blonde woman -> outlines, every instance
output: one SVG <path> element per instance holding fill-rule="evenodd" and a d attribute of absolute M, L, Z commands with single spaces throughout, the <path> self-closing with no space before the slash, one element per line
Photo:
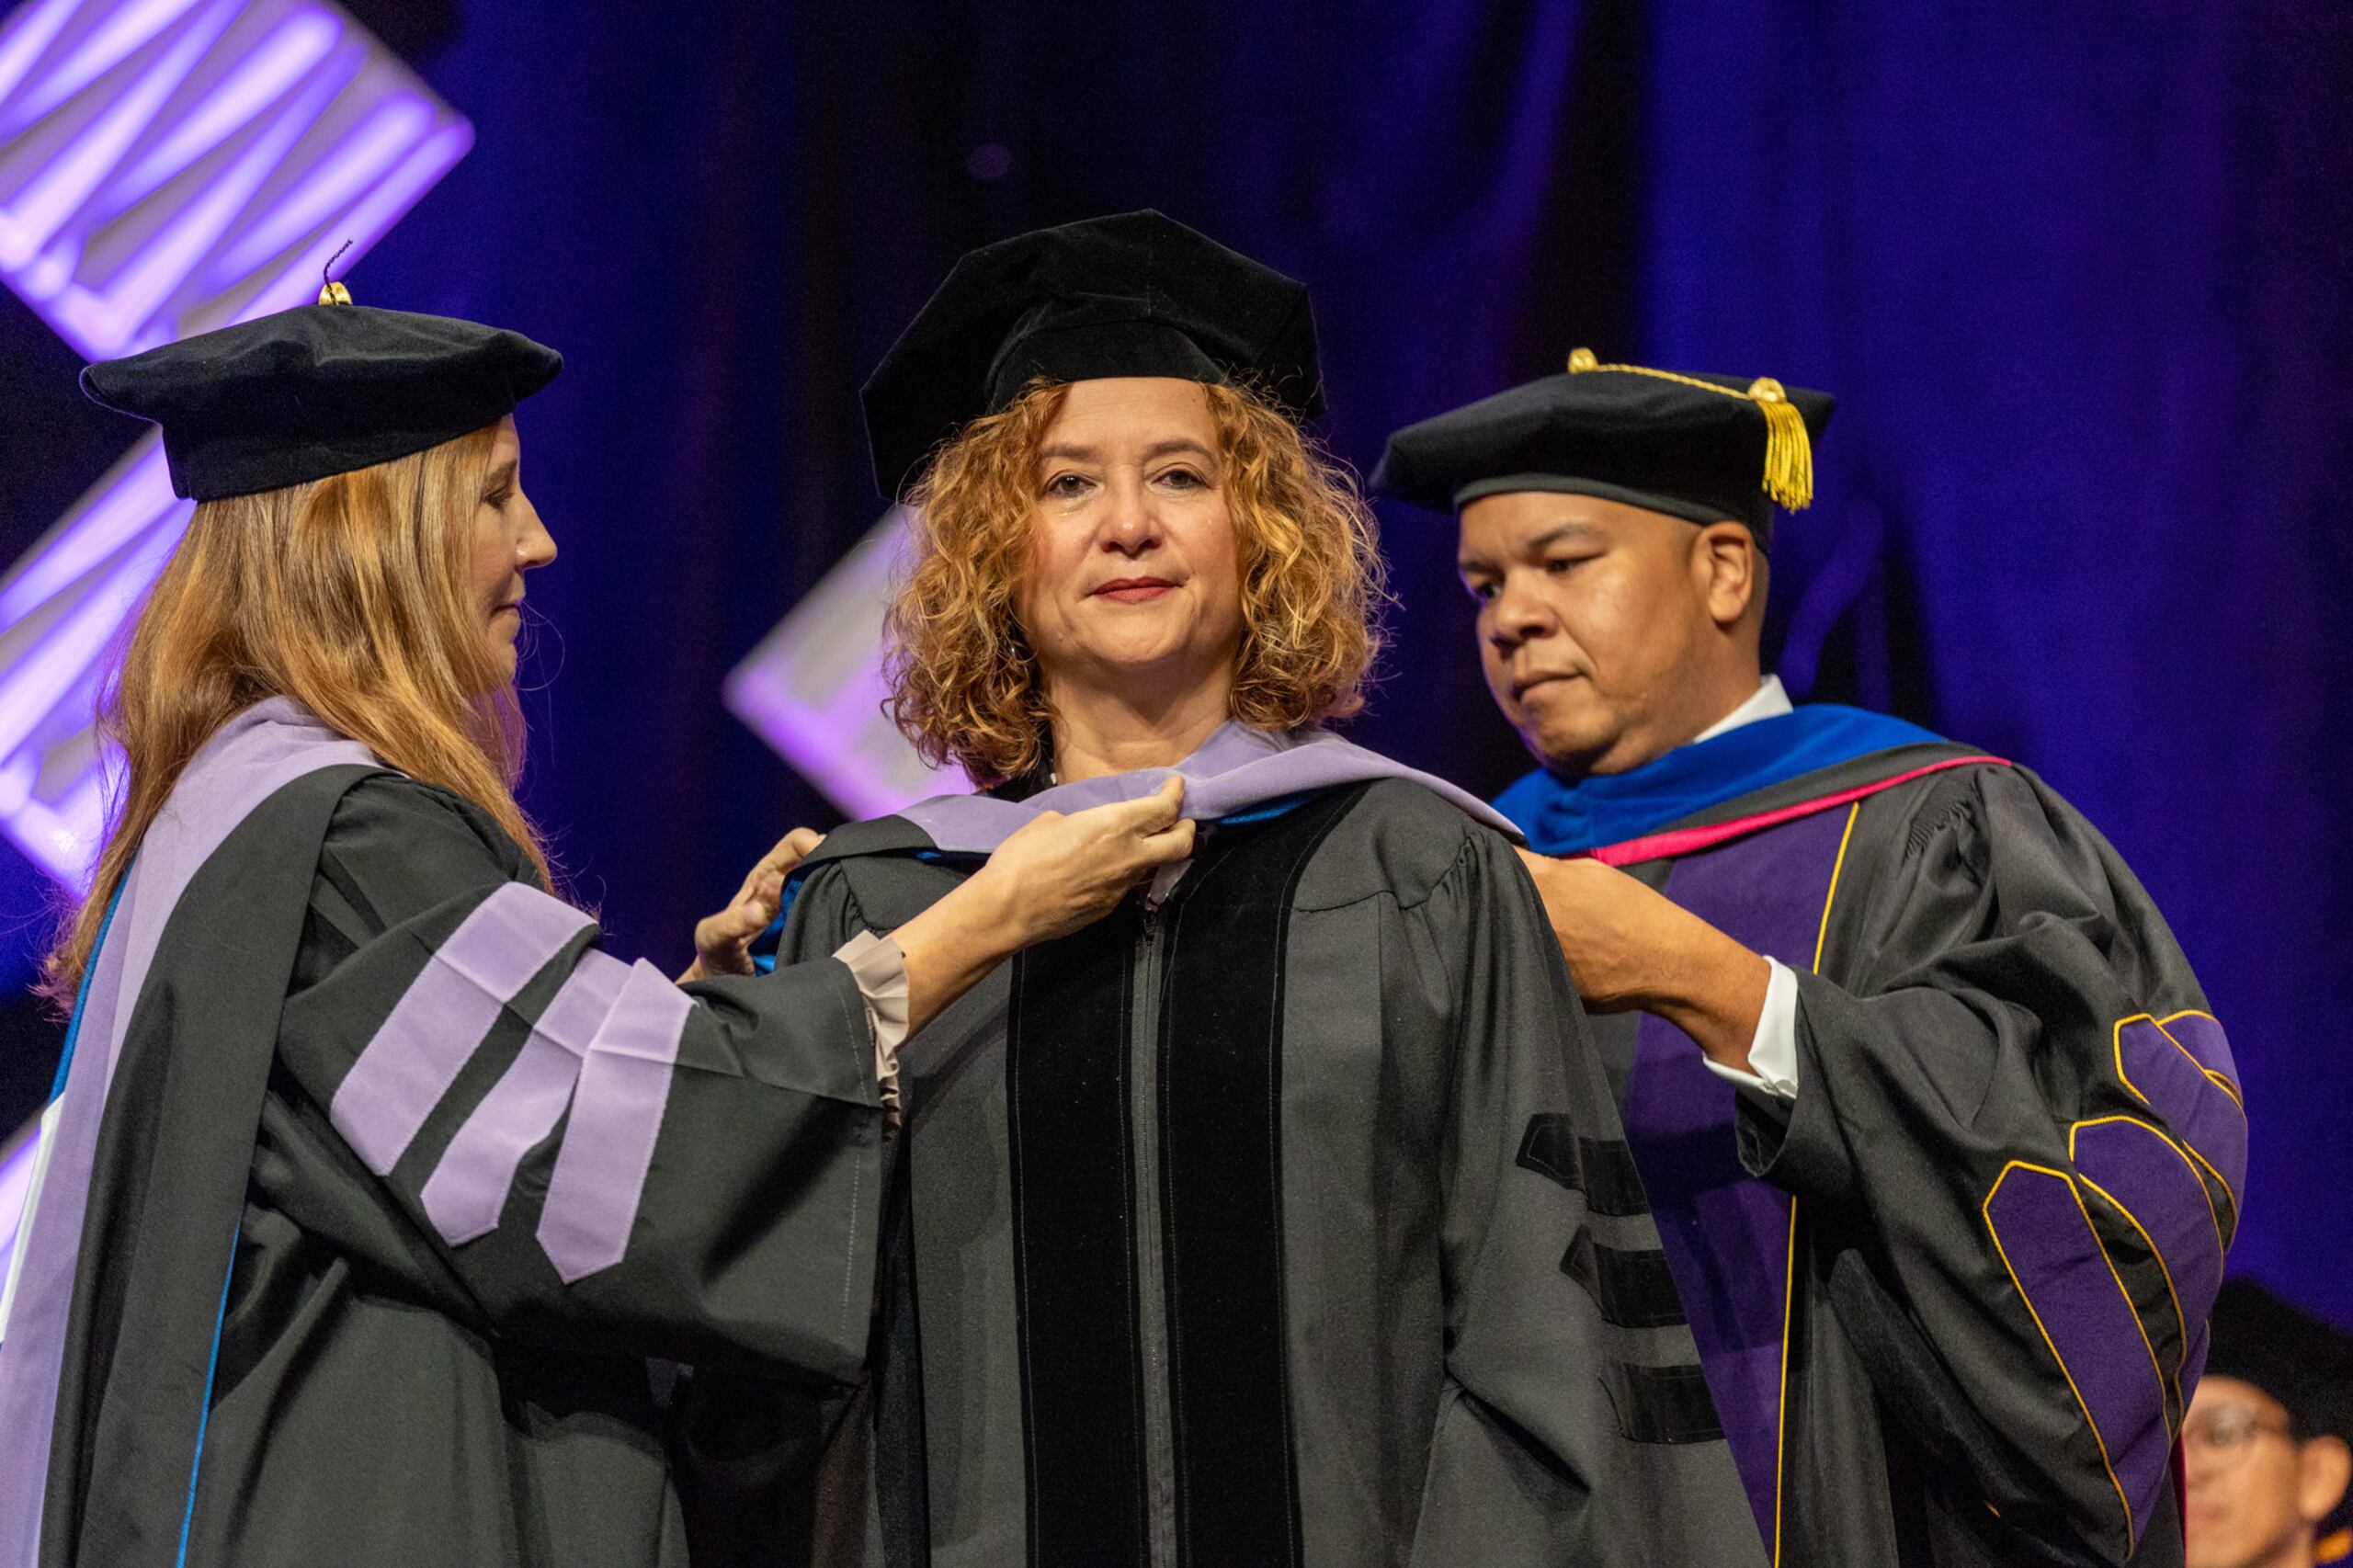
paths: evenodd
<path fill-rule="evenodd" d="M 89 369 L 93 397 L 159 422 L 176 487 L 200 504 L 134 629 L 107 715 L 126 760 L 119 805 L 87 900 L 51 961 L 54 994 L 75 998 L 68 1057 L 0 1340 L 0 1561 L 48 1564 L 632 1564 L 680 1562 L 684 1550 L 644 1358 L 713 1360 L 828 1381 L 852 1378 L 865 1353 L 896 1043 L 1014 948 L 1086 920 L 1190 840 L 1168 797 L 1017 838 L 920 925 L 774 973 L 678 983 L 602 953 L 595 918 L 551 893 L 546 854 L 512 794 L 523 741 L 512 687 L 524 583 L 556 550 L 524 491 L 513 406 L 557 372 L 558 356 L 517 335 L 456 321 L 322 302 Z M 766 923 L 796 846 L 783 846 L 702 933 L 696 970 L 741 967 L 742 936 Z"/>
<path fill-rule="evenodd" d="M 906 1211 L 892 1257 L 873 1410 L 847 1432 L 870 1449 L 871 1511 L 886 1560 L 1001 1563 L 1695 1563 L 1727 1522 L 1678 1500 L 1721 1496 L 1729 1471 L 1599 1062 L 1508 827 L 1463 793 L 1342 740 L 1322 726 L 1358 710 L 1379 641 L 1380 574 L 1371 518 L 1351 483 L 1297 427 L 1320 403 L 1313 324 L 1300 286 L 1149 211 L 1024 235 L 966 256 L 869 383 L 866 405 L 883 487 L 911 486 L 915 560 L 892 611 L 897 719 L 917 744 L 994 786 L 839 831 L 812 860 L 782 937 L 787 961 L 922 917 L 1038 812 L 1144 797 L 1176 776 L 1202 829 L 1196 854 L 1086 931 L 1031 946 L 942 1013 L 905 1081 Z"/>

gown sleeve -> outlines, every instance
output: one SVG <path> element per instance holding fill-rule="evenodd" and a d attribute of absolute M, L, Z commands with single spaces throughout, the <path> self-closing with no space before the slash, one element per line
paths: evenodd
<path fill-rule="evenodd" d="M 873 1483 L 873 1382 L 865 1379 L 848 1390 L 812 1389 L 797 1380 L 735 1373 L 703 1365 L 683 1381 L 672 1403 L 667 1446 L 693 1563 L 719 1568 L 770 1568 L 779 1562 L 858 1562 L 882 1537 Z M 776 954 L 777 974 L 824 965 L 828 956 L 873 931 L 856 901 L 841 864 L 819 864 L 795 881 Z M 905 1185 L 898 1173 L 890 1177 L 874 1298 L 886 1324 L 860 1321 L 877 1367 L 885 1365 L 892 1346 L 886 1325 L 892 1301 L 904 1296 Z M 886 1153 L 903 1157 L 904 1148 L 894 1136 Z"/>
<path fill-rule="evenodd" d="M 360 782 L 339 807 L 322 857 L 297 976 L 279 1024 L 279 1075 L 331 1124 L 351 1178 L 373 1183 L 398 1223 L 354 1226 L 340 1241 L 403 1278 L 432 1279 L 487 1328 L 581 1335 L 611 1348 L 684 1360 L 710 1358 L 838 1380 L 855 1373 L 866 1354 L 884 1154 L 883 1117 L 863 1000 L 847 967 L 827 958 L 754 976 L 675 984 L 652 967 L 607 955 L 595 917 L 532 885 L 512 845 L 454 796 L 404 779 Z"/>
<path fill-rule="evenodd" d="M 1835 949 L 1866 955 L 1841 982 L 1799 975 L 1799 1093 L 1786 1106 L 1743 1096 L 1742 1157 L 1756 1174 L 1815 1200 L 1840 1251 L 1831 1295 L 1888 1408 L 1946 1472 L 2053 1562 L 2124 1563 L 2146 1538 L 2173 1534 L 2170 1453 L 2204 1354 L 2205 1328 L 2243 1191 L 2248 1134 L 2228 1044 L 2185 960 L 2147 895 L 2097 831 L 2022 769 L 1973 768 L 1929 795 L 1898 828 L 1902 851 L 1861 889 L 1859 924 L 1831 932 Z"/>
<path fill-rule="evenodd" d="M 1737 1563 L 1738 1542 L 1756 1539 L 1621 1127 L 1609 1085 L 1533 885 L 1500 837 L 1480 832 L 1422 912 L 1449 963 L 1455 1005 L 1449 1141 L 1442 1166 L 1445 1380 L 1411 1561 L 1417 1564 L 1562 1562 L 1597 1564 Z"/>

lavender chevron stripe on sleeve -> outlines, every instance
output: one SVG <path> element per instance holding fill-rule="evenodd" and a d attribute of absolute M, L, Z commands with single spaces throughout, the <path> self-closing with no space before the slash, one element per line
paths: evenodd
<path fill-rule="evenodd" d="M 551 1176 L 538 1233 L 543 1249 L 566 1284 L 619 1262 L 625 1253 L 664 1116 L 679 1043 L 694 1003 L 650 964 L 636 963 L 593 1040 L 582 1067 L 564 1137 Z"/>
<path fill-rule="evenodd" d="M 594 1038 L 623 990 L 630 966 L 593 949 L 587 951 L 533 1028 L 519 1054 L 455 1135 L 422 1191 L 425 1211 L 447 1244 L 455 1246 L 491 1232 L 498 1224 L 509 1189 L 525 1154 L 549 1135 L 564 1111 Z"/>
<path fill-rule="evenodd" d="M 511 999 L 574 939 L 595 926 L 589 915 L 527 885 L 508 882 L 485 898 L 437 950 L 366 1046 L 335 1093 L 329 1114 L 336 1130 L 377 1175 L 389 1174 Z"/>

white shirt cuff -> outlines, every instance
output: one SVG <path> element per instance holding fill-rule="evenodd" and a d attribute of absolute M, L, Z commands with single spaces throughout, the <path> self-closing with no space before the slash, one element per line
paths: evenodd
<path fill-rule="evenodd" d="M 1768 956 L 1769 974 L 1768 990 L 1748 1054 L 1752 1071 L 1743 1072 L 1703 1057 L 1709 1070 L 1731 1083 L 1791 1100 L 1797 1096 L 1796 1007 L 1798 995 L 1795 973 L 1785 965 Z"/>
<path fill-rule="evenodd" d="M 862 998 L 865 1014 L 874 1043 L 876 1072 L 885 1105 L 895 1108 L 898 1101 L 899 1051 L 908 1034 L 909 995 L 904 952 L 895 939 L 861 931 L 831 955 L 848 969 Z"/>

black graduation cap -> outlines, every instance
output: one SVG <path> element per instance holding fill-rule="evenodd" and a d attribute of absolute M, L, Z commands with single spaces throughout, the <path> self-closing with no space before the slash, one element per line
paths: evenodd
<path fill-rule="evenodd" d="M 158 424 L 176 494 L 201 501 L 281 488 L 404 457 L 496 422 L 551 381 L 562 368 L 561 355 L 518 334 L 458 319 L 356 306 L 338 282 L 322 290 L 322 303 L 294 308 L 84 369 L 80 384 L 94 402 Z"/>
<path fill-rule="evenodd" d="M 1573 352 L 1565 370 L 1410 426 L 1392 436 L 1370 483 L 1377 492 L 1436 510 L 1454 510 L 1484 495 L 1515 491 L 1547 491 L 1593 494 L 1704 524 L 1728 519 L 1746 524 L 1761 546 L 1768 546 L 1774 505 L 1802 509 L 1813 498 L 1812 444 L 1828 420 L 1835 401 L 1830 395 L 1761 378 L 1747 381 L 1598 362 L 1590 349 Z"/>
<path fill-rule="evenodd" d="M 2305 1312 L 2250 1278 L 2232 1278 L 2222 1284 L 2210 1318 L 2211 1346 L 2205 1369 L 2206 1375 L 2235 1378 L 2260 1389 L 2287 1409 L 2297 1438 L 2331 1435 L 2353 1444 L 2353 1335 Z"/>
<path fill-rule="evenodd" d="M 967 253 L 882 358 L 861 392 L 878 488 L 894 498 L 911 483 L 937 448 L 972 420 L 1008 406 L 1033 376 L 1062 382 L 1116 377 L 1168 377 L 1222 384 L 1246 381 L 1301 419 L 1323 411 L 1320 363 L 1306 288 L 1154 210 L 1146 210 L 1027 233 Z"/>

